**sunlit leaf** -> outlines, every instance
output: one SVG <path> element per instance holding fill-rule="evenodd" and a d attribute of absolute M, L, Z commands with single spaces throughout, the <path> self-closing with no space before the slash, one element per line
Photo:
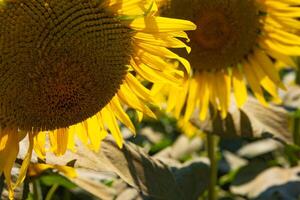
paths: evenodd
<path fill-rule="evenodd" d="M 236 194 L 242 195 L 247 197 L 253 199 L 253 198 L 261 200 L 268 199 L 283 199 L 287 200 L 298 199 L 300 192 L 299 188 L 300 186 L 300 177 L 299 175 L 300 171 L 300 167 L 288 168 L 273 167 L 263 171 L 248 181 L 241 184 L 232 186 L 231 191 Z"/>

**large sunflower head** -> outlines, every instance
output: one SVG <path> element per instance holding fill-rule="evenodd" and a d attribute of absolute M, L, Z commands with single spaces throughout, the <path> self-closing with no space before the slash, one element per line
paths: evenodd
<path fill-rule="evenodd" d="M 94 150 L 98 150 L 102 139 L 110 132 L 116 140 L 117 144 L 121 147 L 123 140 L 118 124 L 118 120 L 134 132 L 134 126 L 122 107 L 124 103 L 136 110 L 140 116 L 144 114 L 155 116 L 145 104 L 154 102 L 148 90 L 133 75 L 137 75 L 151 82 L 158 82 L 180 83 L 189 70 L 188 62 L 166 48 L 188 48 L 183 42 L 175 37 L 187 38 L 183 30 L 195 29 L 195 25 L 188 21 L 157 17 L 155 14 L 157 10 L 156 4 L 149 0 L 18 0 L 0 0 L 0 6 L 0 138 L 0 173 L 4 172 L 10 191 L 23 180 L 33 149 L 41 159 L 45 158 L 45 144 L 48 139 L 51 145 L 51 150 L 57 155 L 63 155 L 67 149 L 74 149 L 74 136 L 78 137 L 82 142 Z M 19 150 L 18 144 L 27 134 L 30 142 L 27 156 L 24 160 L 17 183 L 10 183 L 10 172 Z M 174 69 L 175 63 L 168 63 L 169 59 L 178 59 L 186 68 L 185 72 Z"/>
<path fill-rule="evenodd" d="M 296 56 L 300 54 L 300 39 L 299 35 L 300 25 L 299 16 L 300 18 L 300 2 L 297 0 L 285 0 L 279 1 L 267 0 L 158 0 L 162 16 L 175 16 L 179 18 L 193 21 L 198 27 L 196 31 L 187 32 L 190 38 L 192 51 L 188 56 L 192 68 L 193 74 L 192 78 L 187 82 L 185 87 L 180 89 L 174 87 L 167 89 L 168 105 L 169 111 L 173 111 L 177 117 L 184 112 L 185 119 L 188 120 L 196 107 L 200 109 L 200 119 L 204 119 L 207 115 L 209 104 L 212 104 L 221 114 L 225 119 L 228 110 L 231 92 L 233 91 L 237 105 L 242 106 L 247 98 L 247 89 L 245 84 L 245 80 L 247 81 L 254 94 L 261 103 L 266 105 L 266 95 L 270 95 L 278 101 L 280 100 L 277 94 L 278 88 L 284 88 L 277 73 L 274 63 L 278 60 L 289 65 L 293 65 L 292 59 L 288 56 Z M 154 87 L 153 91 L 159 91 L 163 86 L 158 84 Z"/>
<path fill-rule="evenodd" d="M 0 16 L 1 22 L 1 78 L 5 86 L 0 87 L 0 93 L 6 96 L 1 99 L 0 113 L 5 120 L 0 121 L 2 126 L 16 126 L 23 130 L 32 131 L 52 130 L 65 127 L 82 121 L 94 115 L 106 105 L 118 90 L 126 74 L 127 68 L 133 48 L 132 37 L 132 31 L 124 25 L 102 6 L 90 1 L 48 1 L 20 1 L 16 3 L 8 3 L 4 6 Z"/>

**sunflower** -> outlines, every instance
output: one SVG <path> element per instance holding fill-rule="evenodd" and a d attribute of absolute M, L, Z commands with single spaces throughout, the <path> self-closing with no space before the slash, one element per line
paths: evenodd
<path fill-rule="evenodd" d="M 145 104 L 154 102 L 149 90 L 145 88 L 135 76 L 136 75 L 150 82 L 168 82 L 180 85 L 189 72 L 189 63 L 167 48 L 189 48 L 179 39 L 188 37 L 183 31 L 195 29 L 195 25 L 189 21 L 158 17 L 156 4 L 149 0 L 8 0 L 0 0 L 0 142 L 0 173 L 4 173 L 10 193 L 10 198 L 13 198 L 12 190 L 23 181 L 30 161 L 33 150 L 41 159 L 45 159 L 45 154 L 49 150 L 45 148 L 46 141 L 50 141 L 50 151 L 59 156 L 64 154 L 67 149 L 75 150 L 75 139 L 79 138 L 81 142 L 95 151 L 99 149 L 101 140 L 111 133 L 119 147 L 122 147 L 123 140 L 118 123 L 122 123 L 134 133 L 136 129 L 121 105 L 125 105 L 137 111 L 140 118 L 144 114 L 155 117 L 152 111 Z M 19 144 L 26 136 L 29 140 L 28 152 L 21 166 L 19 176 L 15 184 L 11 180 L 11 170 L 19 151 Z M 185 70 L 176 70 L 173 63 L 168 63 L 172 59 L 177 59 L 185 66 Z"/>
<path fill-rule="evenodd" d="M 167 111 L 173 113 L 176 117 L 183 116 L 185 121 L 189 120 L 195 109 L 199 109 L 199 120 L 206 119 L 210 104 L 219 111 L 222 117 L 226 119 L 232 91 L 234 95 L 236 103 L 240 108 L 245 102 L 248 94 L 246 81 L 256 97 L 263 105 L 267 105 L 266 98 L 270 97 L 279 101 L 278 89 L 284 89 L 275 66 L 276 62 L 280 61 L 288 65 L 294 65 L 290 56 L 300 55 L 300 38 L 298 34 L 300 29 L 300 9 L 298 0 L 159 0 L 158 3 L 162 16 L 173 17 L 190 20 L 197 25 L 198 29 L 187 33 L 191 41 L 191 53 L 187 56 L 191 64 L 192 70 L 192 78 L 188 80 L 182 88 L 165 86 L 161 84 L 154 84 L 152 90 L 153 94 L 164 93 L 167 99 Z"/>

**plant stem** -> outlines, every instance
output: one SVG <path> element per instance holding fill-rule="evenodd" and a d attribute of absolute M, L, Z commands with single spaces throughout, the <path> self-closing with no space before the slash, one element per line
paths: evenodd
<path fill-rule="evenodd" d="M 299 147 L 300 145 L 300 118 L 299 116 L 295 116 L 293 122 L 293 132 L 294 144 L 298 145 Z M 300 85 L 300 57 L 298 57 L 294 60 L 296 60 L 296 63 L 298 67 L 298 70 L 296 72 L 296 77 L 295 81 L 297 85 Z M 300 108 L 297 109 L 300 110 Z"/>
<path fill-rule="evenodd" d="M 293 122 L 294 120 L 293 125 L 294 125 L 293 130 L 294 143 L 298 146 L 300 146 L 300 117 L 295 116 Z"/>
<path fill-rule="evenodd" d="M 296 77 L 296 84 L 300 85 L 300 57 L 297 57 L 296 59 L 296 63 L 298 67 Z"/>
<path fill-rule="evenodd" d="M 40 184 L 39 180 L 34 180 L 33 183 L 33 195 L 35 200 L 42 200 L 43 198 Z"/>
<path fill-rule="evenodd" d="M 23 189 L 22 200 L 26 200 L 27 199 L 30 192 L 30 190 L 29 186 L 30 182 L 28 177 L 26 177 L 23 184 Z"/>
<path fill-rule="evenodd" d="M 55 192 L 59 186 L 59 184 L 54 184 L 50 189 L 47 194 L 45 200 L 51 200 Z"/>
<path fill-rule="evenodd" d="M 217 192 L 216 188 L 217 184 L 217 164 L 216 151 L 216 147 L 217 137 L 210 133 L 208 133 L 207 136 L 207 149 L 208 155 L 210 162 L 210 179 L 208 193 L 208 200 L 216 200 L 217 198 Z"/>
<path fill-rule="evenodd" d="M 4 180 L 5 182 L 5 178 L 3 172 L 0 177 L 0 198 L 1 200 L 3 190 L 5 185 Z"/>

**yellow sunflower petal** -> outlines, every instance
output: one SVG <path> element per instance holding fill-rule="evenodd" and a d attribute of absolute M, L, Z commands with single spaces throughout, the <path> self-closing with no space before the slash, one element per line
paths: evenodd
<path fill-rule="evenodd" d="M 187 121 L 189 120 L 194 111 L 197 104 L 198 104 L 197 99 L 198 89 L 198 85 L 196 81 L 197 80 L 191 79 L 193 80 L 190 80 L 189 92 L 188 94 L 186 108 L 184 116 L 184 120 Z"/>
<path fill-rule="evenodd" d="M 117 118 L 124 124 L 135 134 L 136 134 L 135 128 L 132 122 L 129 117 L 123 109 L 120 103 L 117 99 L 118 98 L 113 98 L 110 104 L 111 108 L 115 111 L 114 113 Z"/>
<path fill-rule="evenodd" d="M 254 52 L 255 59 L 256 59 L 260 66 L 263 70 L 274 83 L 279 86 L 283 89 L 285 89 L 285 87 L 281 81 L 278 73 L 276 69 L 274 69 L 274 65 L 271 60 L 267 56 L 264 52 L 258 49 L 257 48 Z"/>
<path fill-rule="evenodd" d="M 119 97 L 121 101 L 123 101 L 128 105 L 133 108 L 143 113 L 144 113 L 150 117 L 155 118 L 156 118 L 155 114 L 142 102 L 136 97 L 129 87 L 125 84 L 123 84 L 118 92 L 118 97 Z"/>
<path fill-rule="evenodd" d="M 104 118 L 107 119 L 106 123 L 112 135 L 116 141 L 117 144 L 121 149 L 123 145 L 123 138 L 118 125 L 114 115 L 110 107 L 111 106 L 108 106 L 103 109 L 102 109 L 101 113 Z"/>
<path fill-rule="evenodd" d="M 197 82 L 198 80 L 199 88 L 199 101 L 200 99 L 199 107 L 200 111 L 199 112 L 199 119 L 203 121 L 204 120 L 206 119 L 208 113 L 210 94 L 208 85 L 207 81 L 208 82 L 206 73 L 201 75 L 196 76 Z"/>
<path fill-rule="evenodd" d="M 19 173 L 19 176 L 16 182 L 13 187 L 13 189 L 14 189 L 20 185 L 24 180 L 26 176 L 27 172 L 27 170 L 29 166 L 31 159 L 34 144 L 34 140 L 33 138 L 35 134 L 33 133 L 29 133 L 28 135 L 29 141 L 29 145 L 27 153 L 24 159 L 23 160 Z"/>
<path fill-rule="evenodd" d="M 52 152 L 56 155 L 59 156 L 64 155 L 67 149 L 68 141 L 68 137 L 69 137 L 67 129 L 63 128 L 62 128 L 52 131 L 49 132 L 49 137 L 51 145 Z"/>
<path fill-rule="evenodd" d="M 13 185 L 11 179 L 11 171 L 18 154 L 19 150 L 19 139 L 20 137 L 18 131 L 15 129 L 5 129 L 1 131 L 0 132 L 0 173 L 1 175 L 3 171 L 5 177 L 7 186 L 9 191 L 9 198 L 12 199 L 14 194 L 13 191 Z"/>
<path fill-rule="evenodd" d="M 261 88 L 259 83 L 259 79 L 256 76 L 253 70 L 252 71 L 253 66 L 250 66 L 247 62 L 243 63 L 243 69 L 246 76 L 248 82 L 254 94 L 260 103 L 261 103 L 265 106 L 267 106 L 268 105 L 264 97 L 263 92 Z"/>
<path fill-rule="evenodd" d="M 34 135 L 34 150 L 38 157 L 43 160 L 45 159 L 46 153 L 45 147 L 46 143 L 46 132 L 39 132 L 39 133 Z"/>
<path fill-rule="evenodd" d="M 132 29 L 148 33 L 167 32 L 179 31 L 186 30 L 195 30 L 196 28 L 195 24 L 191 22 L 184 20 L 174 19 L 162 17 L 158 17 L 151 16 L 144 18 L 138 18 L 131 22 L 130 26 Z"/>
<path fill-rule="evenodd" d="M 101 142 L 102 137 L 101 136 L 102 131 L 101 128 L 99 120 L 95 114 L 94 116 L 93 116 L 84 122 L 84 123 L 89 140 L 91 145 L 90 145 L 92 150 L 97 151 L 99 150 Z"/>
<path fill-rule="evenodd" d="M 69 132 L 72 132 L 73 135 L 76 135 L 83 144 L 86 145 L 88 144 L 88 136 L 86 132 L 86 130 L 83 124 L 82 123 L 78 123 L 78 124 L 73 125 L 69 128 Z"/>
<path fill-rule="evenodd" d="M 247 90 L 242 73 L 240 72 L 238 68 L 234 68 L 233 71 L 232 79 L 233 81 L 233 88 L 235 97 L 238 107 L 242 107 L 246 101 L 247 99 Z"/>
<path fill-rule="evenodd" d="M 188 85 L 190 85 L 189 81 L 188 81 L 181 87 L 183 88 L 178 88 L 178 89 L 174 87 L 175 90 L 173 91 L 171 90 L 172 95 L 174 98 L 174 102 L 175 106 L 174 113 L 175 117 L 179 118 L 180 115 L 186 100 L 189 88 Z M 171 111 L 172 110 L 168 111 L 171 112 Z"/>
<path fill-rule="evenodd" d="M 61 172 L 65 175 L 70 178 L 75 178 L 77 176 L 77 172 L 76 172 L 75 168 L 67 166 L 58 165 L 54 165 L 41 163 L 33 163 L 29 165 L 28 171 L 28 175 L 31 176 L 37 176 L 41 174 L 44 171 L 48 169 L 56 169 L 60 172 Z"/>
<path fill-rule="evenodd" d="M 280 99 L 278 95 L 277 87 L 276 86 L 264 72 L 261 68 L 261 67 L 257 62 L 252 56 L 249 56 L 249 58 L 253 71 L 254 72 L 256 77 L 260 83 L 263 88 L 277 100 L 275 101 L 280 101 Z"/>

